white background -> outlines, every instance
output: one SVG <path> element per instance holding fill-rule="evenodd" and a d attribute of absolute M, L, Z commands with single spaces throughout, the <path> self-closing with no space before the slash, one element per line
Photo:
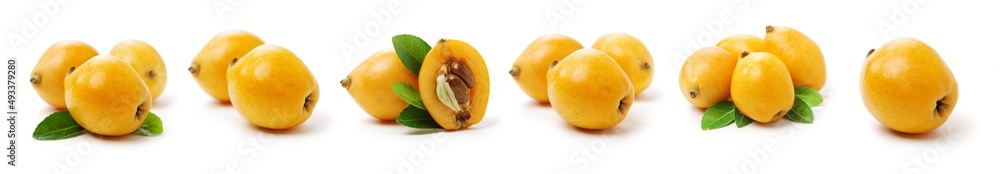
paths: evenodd
<path fill-rule="evenodd" d="M 17 126 L 17 167 L 2 165 L 0 173 L 224 173 L 231 168 L 239 173 L 711 173 L 995 173 L 999 152 L 1000 118 L 995 113 L 1000 60 L 997 56 L 1000 7 L 995 1 L 925 1 L 907 0 L 875 1 L 628 1 L 593 0 L 443 1 L 382 0 L 370 1 L 309 1 L 316 4 L 281 1 L 69 1 L 58 5 L 52 14 L 37 4 L 53 0 L 35 1 L 2 1 L 0 14 L 0 56 L 18 58 L 20 75 Z M 815 123 L 808 125 L 783 120 L 770 124 L 755 124 L 739 129 L 733 126 L 711 131 L 700 131 L 701 112 L 683 99 L 677 85 L 678 68 L 690 50 L 713 44 L 726 35 L 749 33 L 763 37 L 765 25 L 791 26 L 810 36 L 824 50 L 829 82 L 821 92 L 826 101 L 815 109 Z M 40 99 L 27 82 L 28 74 L 44 50 L 54 42 L 71 39 L 86 41 L 105 55 L 118 40 L 139 39 L 154 45 L 167 63 L 169 81 L 164 94 L 154 102 L 152 111 L 163 117 L 164 133 L 157 137 L 130 136 L 106 138 L 88 134 L 60 141 L 37 141 L 30 137 L 37 123 L 54 110 Z M 416 34 L 431 43 L 440 38 L 456 38 L 474 45 L 484 57 L 490 70 L 492 93 L 484 121 L 468 130 L 449 132 L 422 131 L 377 121 L 363 112 L 337 82 L 374 51 L 391 47 L 390 36 L 403 33 Z M 538 104 L 522 92 L 506 72 L 530 41 L 546 33 L 568 34 L 587 46 L 606 32 L 626 32 L 642 40 L 654 55 L 656 73 L 651 88 L 640 95 L 624 122 L 609 131 L 580 131 L 565 123 L 550 107 Z M 288 47 L 307 63 L 324 91 L 311 119 L 295 129 L 274 133 L 250 126 L 231 106 L 221 105 L 203 92 L 186 70 L 191 60 L 212 36 L 227 29 L 249 30 L 269 43 Z M 861 64 L 868 50 L 900 36 L 916 37 L 933 46 L 949 65 L 959 82 L 961 96 L 952 117 L 940 128 L 928 134 L 909 135 L 892 132 L 873 119 L 861 103 L 858 84 Z M 9 40 L 12 35 L 26 39 L 16 45 Z M 36 27 L 37 32 L 23 33 L 25 27 Z M 355 53 L 344 52 L 345 46 L 359 49 Z M 892 28 L 883 32 L 879 26 Z"/>

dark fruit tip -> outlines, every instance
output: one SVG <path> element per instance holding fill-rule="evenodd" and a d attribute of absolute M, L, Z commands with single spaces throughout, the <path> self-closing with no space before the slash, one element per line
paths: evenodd
<path fill-rule="evenodd" d="M 351 84 L 351 78 L 352 77 L 348 76 L 346 77 L 340 81 L 341 86 L 346 89 L 350 89 L 349 88 Z"/>

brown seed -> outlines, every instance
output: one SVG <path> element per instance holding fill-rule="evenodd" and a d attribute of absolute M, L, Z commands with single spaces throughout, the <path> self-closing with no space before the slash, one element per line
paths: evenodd
<path fill-rule="evenodd" d="M 454 96 L 456 101 L 460 104 L 466 104 L 469 100 L 470 98 L 469 87 L 467 87 L 461 78 L 454 74 L 450 74 L 448 75 L 447 76 L 447 82 L 452 90 L 455 96 Z"/>
<path fill-rule="evenodd" d="M 449 65 L 449 72 L 456 75 L 464 81 L 465 85 L 469 88 L 470 88 L 474 87 L 475 83 L 475 81 L 470 68 L 464 61 L 456 60 L 455 61 L 451 61 Z"/>
<path fill-rule="evenodd" d="M 456 120 L 463 123 L 471 118 L 471 116 L 469 112 L 467 111 L 461 111 L 457 113 L 456 112 L 455 118 L 456 116 Z"/>

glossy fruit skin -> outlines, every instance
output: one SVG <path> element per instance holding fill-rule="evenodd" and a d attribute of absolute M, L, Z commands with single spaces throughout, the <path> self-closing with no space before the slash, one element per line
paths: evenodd
<path fill-rule="evenodd" d="M 294 53 L 280 46 L 266 44 L 257 47 L 235 62 L 227 71 L 229 95 L 233 105 L 240 114 L 250 123 L 267 129 L 286 129 L 295 127 L 306 121 L 311 115 L 319 98 L 319 87 L 314 77 L 308 68 Z"/>
<path fill-rule="evenodd" d="M 101 55 L 93 58 L 73 70 L 64 80 L 67 108 L 74 119 L 80 126 L 93 133 L 109 136 L 117 136 L 129 134 L 139 128 L 146 117 L 152 104 L 152 98 L 146 85 L 138 74 L 126 63 L 122 59 L 108 55 Z"/>
<path fill-rule="evenodd" d="M 167 77 L 166 66 L 159 53 L 152 46 L 145 42 L 138 40 L 124 40 L 115 45 L 110 52 L 110 55 L 113 55 L 122 59 L 132 67 L 142 78 L 142 79 L 149 89 L 154 100 L 160 96 L 164 90 L 167 83 Z"/>
<path fill-rule="evenodd" d="M 589 129 L 605 129 L 613 127 L 621 122 L 626 116 L 634 100 L 635 90 L 625 73 L 610 56 L 598 50 L 592 49 L 582 49 L 573 53 L 555 65 L 547 74 L 547 84 L 551 104 L 557 113 L 570 124 L 580 128 Z"/>
<path fill-rule="evenodd" d="M 240 30 L 228 30 L 220 33 L 213 37 L 203 48 L 194 59 L 191 65 L 188 69 L 204 91 L 217 100 L 224 102 L 229 102 L 230 98 L 227 87 L 226 73 L 232 60 L 243 56 L 256 47 L 264 44 L 264 41 L 255 35 L 249 32 Z"/>
<path fill-rule="evenodd" d="M 751 53 L 739 60 L 734 71 L 731 90 L 732 99 L 737 108 L 745 115 L 758 122 L 768 123 L 781 118 L 792 108 L 794 102 L 795 94 L 793 85 L 789 72 L 781 60 L 769 53 L 763 52 Z"/>
<path fill-rule="evenodd" d="M 418 80 L 421 97 L 426 108 L 438 124 L 447 130 L 454 130 L 468 127 L 479 123 L 484 117 L 490 93 L 490 82 L 488 70 L 485 61 L 477 50 L 467 43 L 459 40 L 449 39 L 441 39 L 436 44 L 428 53 L 422 64 Z M 458 125 L 455 112 L 450 109 L 437 98 L 435 90 L 437 86 L 436 79 L 439 69 L 450 59 L 465 61 L 471 69 L 475 85 L 470 92 L 470 105 L 469 112 L 471 117 L 464 124 Z"/>
<path fill-rule="evenodd" d="M 699 108 L 707 108 L 718 102 L 727 100 L 730 96 L 731 85 L 733 77 L 733 72 L 737 63 L 738 57 L 719 47 L 705 47 L 695 52 L 686 60 L 681 69 L 679 78 L 680 90 L 683 96 L 693 105 Z"/>
<path fill-rule="evenodd" d="M 57 109 L 62 109 L 66 108 L 65 97 L 64 80 L 68 71 L 72 67 L 77 67 L 93 57 L 98 55 L 98 52 L 91 46 L 83 42 L 75 40 L 68 40 L 58 42 L 49 47 L 41 57 L 33 69 L 31 73 L 30 81 L 36 92 L 45 102 Z"/>
<path fill-rule="evenodd" d="M 958 101 L 959 89 L 957 82 L 949 68 L 936 51 L 928 45 L 917 39 L 904 37 L 896 39 L 874 50 L 864 62 L 860 83 L 862 98 L 867 109 L 879 122 L 893 130 L 908 133 L 923 133 L 931 131 L 942 125 L 950 116 Z"/>
<path fill-rule="evenodd" d="M 730 52 L 731 55 L 739 56 L 743 51 L 750 52 L 761 52 L 765 51 L 764 43 L 764 39 L 754 35 L 748 34 L 737 34 L 725 38 L 718 42 L 716 46 L 725 49 Z"/>
<path fill-rule="evenodd" d="M 341 83 L 355 101 L 363 110 L 376 119 L 388 121 L 394 121 L 401 111 L 410 105 L 395 94 L 390 85 L 394 83 L 401 82 L 416 86 L 418 78 L 405 67 L 393 49 L 389 48 L 377 52 L 372 55 L 355 68 Z"/>
<path fill-rule="evenodd" d="M 826 82 L 826 73 L 825 60 L 822 51 L 816 43 L 804 34 L 792 28 L 777 26 L 769 26 L 765 28 L 767 32 L 764 38 L 765 51 L 774 55 L 781 59 L 786 66 L 791 74 L 793 82 L 795 87 L 808 87 L 818 91 L 822 89 Z"/>
<path fill-rule="evenodd" d="M 649 87 L 652 81 L 654 70 L 654 66 L 652 56 L 648 50 L 640 40 L 630 35 L 623 33 L 609 33 L 599 38 L 593 45 L 592 48 L 603 52 L 612 57 L 618 64 L 621 68 L 628 76 L 635 89 L 635 93 L 639 94 Z"/>
<path fill-rule="evenodd" d="M 564 58 L 568 55 L 575 51 L 583 48 L 582 44 L 576 40 L 568 36 L 560 34 L 549 34 L 540 37 L 535 40 L 525 49 L 512 66 L 510 73 L 514 79 L 526 94 L 539 102 L 545 103 L 549 102 L 546 80 L 546 75 L 551 64 Z"/>

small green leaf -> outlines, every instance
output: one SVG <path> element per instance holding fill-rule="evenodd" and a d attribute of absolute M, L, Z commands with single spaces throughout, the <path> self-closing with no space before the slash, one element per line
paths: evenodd
<path fill-rule="evenodd" d="M 400 34 L 392 37 L 392 41 L 394 49 L 397 55 L 406 68 L 411 71 L 414 75 L 418 75 L 423 61 L 425 57 L 431 48 L 430 45 L 420 38 L 412 35 L 406 34 Z"/>
<path fill-rule="evenodd" d="M 794 102 L 793 107 L 784 117 L 794 122 L 800 123 L 811 124 L 814 119 L 812 111 L 805 101 L 798 97 L 796 97 Z"/>
<path fill-rule="evenodd" d="M 807 87 L 797 87 L 793 90 L 795 91 L 795 95 L 797 98 L 801 98 L 808 106 L 813 107 L 817 106 L 823 102 L 823 99 L 821 95 L 815 90 L 811 88 Z"/>
<path fill-rule="evenodd" d="M 83 133 L 87 130 L 83 128 L 73 119 L 68 110 L 64 110 L 62 111 L 56 112 L 44 118 L 42 122 L 38 124 L 33 133 L 33 138 L 40 140 L 58 140 L 73 137 Z"/>
<path fill-rule="evenodd" d="M 729 125 L 733 123 L 735 119 L 736 108 L 733 102 L 726 101 L 715 104 L 706 110 L 703 117 L 701 124 L 702 130 L 709 130 L 721 128 Z"/>
<path fill-rule="evenodd" d="M 162 127 L 162 122 L 160 118 L 155 114 L 151 112 L 149 112 L 146 118 L 140 127 L 131 134 L 133 134 L 145 136 L 157 136 L 161 134 L 163 130 Z"/>
<path fill-rule="evenodd" d="M 738 110 L 738 108 L 737 107 L 734 113 L 735 121 L 735 123 L 739 129 L 746 126 L 755 121 L 751 119 L 752 118 L 746 116 Z"/>
<path fill-rule="evenodd" d="M 443 129 L 433 118 L 428 111 L 415 107 L 411 105 L 404 109 L 399 115 L 396 120 L 396 122 L 402 125 L 413 128 L 426 129 Z"/>
<path fill-rule="evenodd" d="M 419 93 L 413 86 L 407 83 L 401 82 L 397 82 L 390 84 L 390 86 L 395 94 L 408 103 L 415 107 L 419 109 L 425 110 L 425 108 Z"/>

